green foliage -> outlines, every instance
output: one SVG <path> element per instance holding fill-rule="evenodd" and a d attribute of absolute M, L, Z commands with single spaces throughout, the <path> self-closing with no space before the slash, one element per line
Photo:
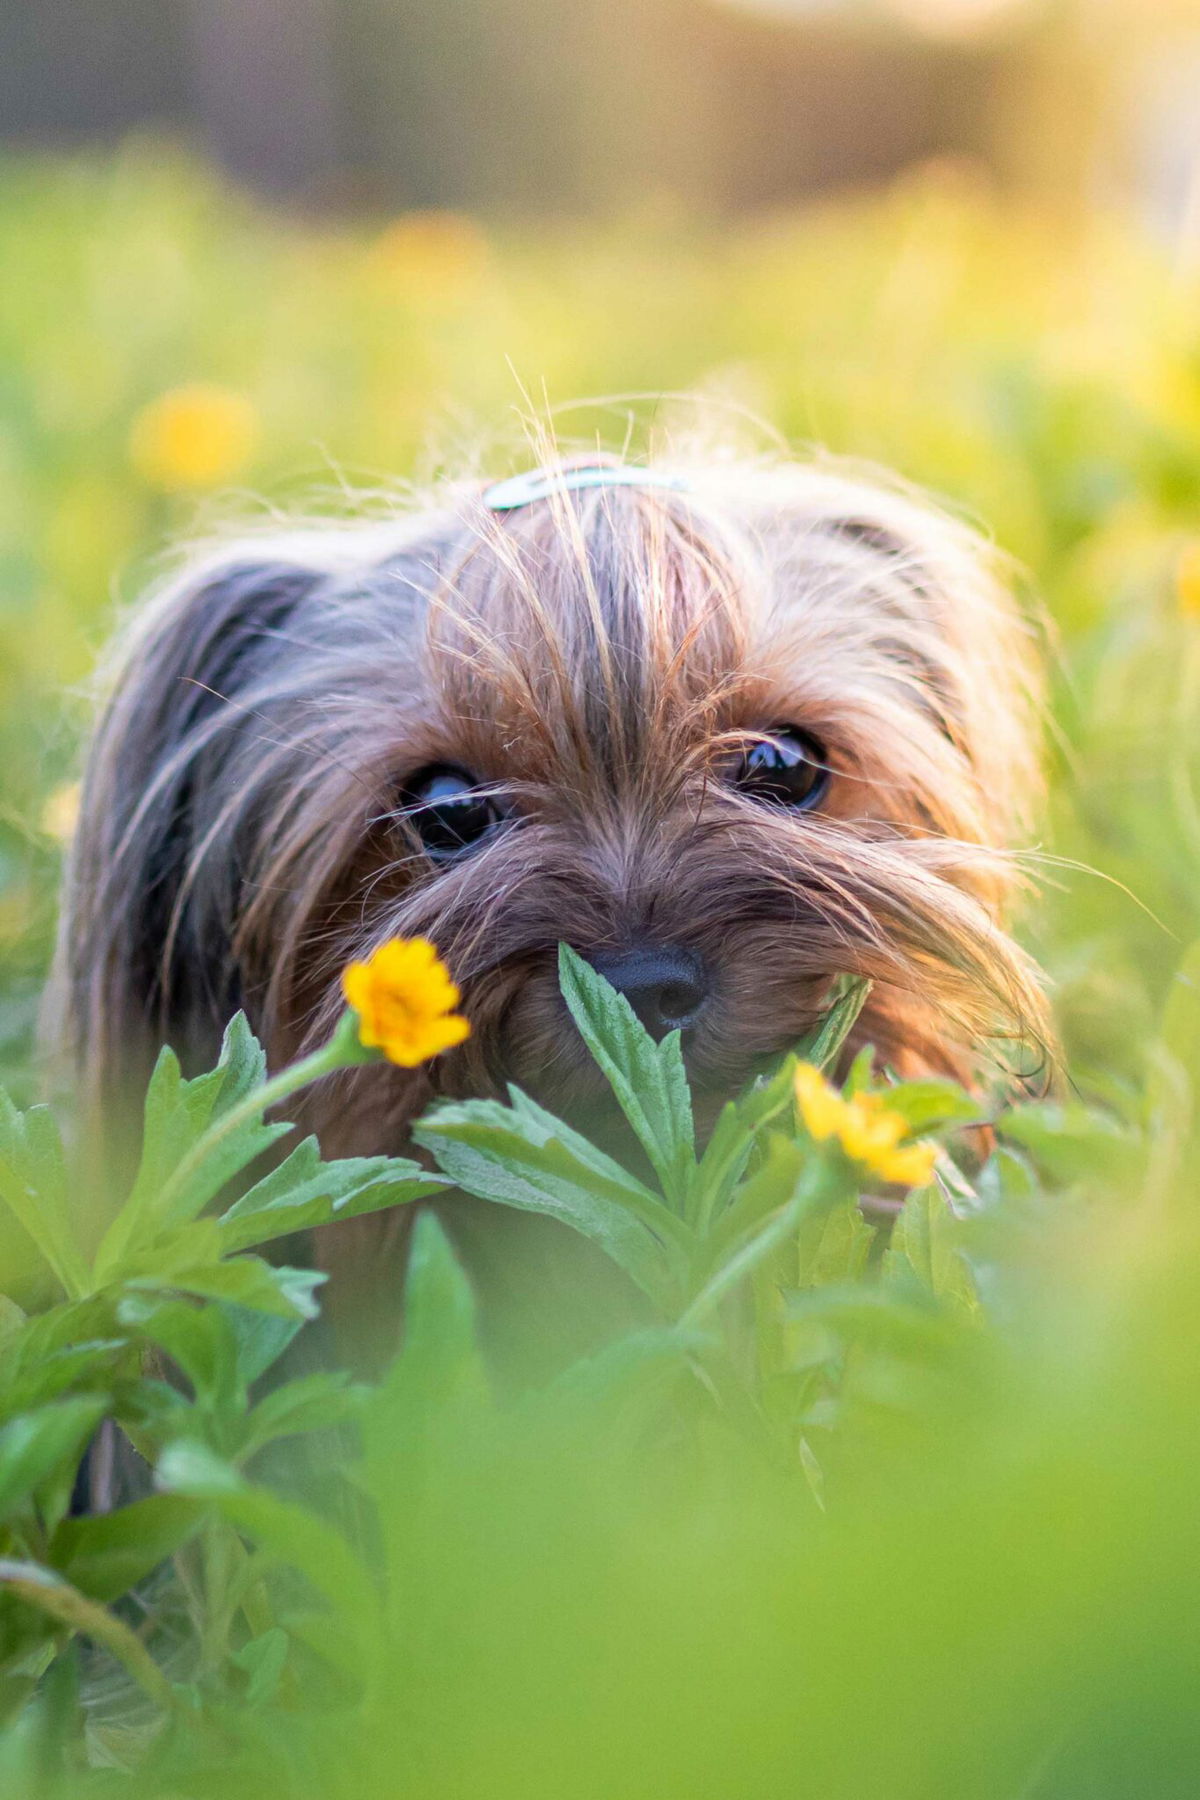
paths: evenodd
<path fill-rule="evenodd" d="M 980 1284 L 1020 1280 L 1022 1217 L 1000 1201 L 961 1217 L 947 1200 L 972 1193 L 963 1174 L 909 1195 L 889 1233 L 868 1222 L 856 1167 L 834 1140 L 816 1141 L 796 1122 L 793 1054 L 726 1105 L 700 1156 L 677 1038 L 657 1044 L 595 969 L 563 949 L 563 995 L 629 1127 L 625 1157 L 653 1171 L 644 1178 L 526 1097 L 435 1105 L 415 1130 L 446 1179 L 386 1158 L 325 1165 L 307 1142 L 255 1181 L 250 1169 L 289 1127 L 262 1122 L 267 1106 L 335 1065 L 327 1051 L 267 1082 L 261 1050 L 239 1017 L 212 1072 L 185 1083 L 168 1052 L 149 1083 L 143 1156 L 129 1195 L 90 1251 L 66 1196 L 82 1186 L 46 1116 L 5 1111 L 6 1185 L 63 1296 L 30 1315 L 6 1303 L 0 1359 L 0 1693 L 10 1718 L 0 1748 L 14 1784 L 73 1794 L 79 1770 L 97 1758 L 127 1766 L 119 1792 L 250 1790 L 287 1749 L 284 1792 L 389 1791 L 392 1752 L 420 1766 L 422 1788 L 448 1792 L 490 1738 L 471 1727 L 463 1764 L 424 1717 L 466 1699 L 459 1659 L 500 1700 L 504 1659 L 535 1672 L 556 1634 L 512 1645 L 497 1606 L 574 1605 L 616 1658 L 626 1656 L 625 1585 L 672 1513 L 685 1519 L 689 1580 L 722 1582 L 706 1546 L 749 1506 L 730 1542 L 747 1578 L 763 1553 L 787 1572 L 795 1533 L 837 1556 L 824 1519 L 855 1535 L 880 1483 L 911 1484 L 918 1464 L 967 1431 L 993 1432 L 1028 1374 L 1026 1337 L 1003 1327 L 1019 1296 L 985 1311 Z M 491 1378 L 476 1298 L 437 1218 L 418 1217 L 408 1267 L 403 1348 L 375 1385 L 282 1364 L 314 1310 L 318 1277 L 246 1254 L 257 1237 L 434 1194 L 446 1181 L 502 1207 L 539 1212 L 590 1241 L 651 1303 L 652 1322 L 632 1330 L 615 1318 L 611 1343 L 531 1389 L 507 1393 Z M 1109 1128 L 1079 1108 L 1073 1134 L 1054 1133 L 1040 1108 L 1019 1108 L 1007 1123 L 1034 1155 L 1052 1143 L 1051 1174 L 1067 1190 L 1098 1167 L 1091 1140 Z M 950 1084 L 893 1082 L 881 1095 L 914 1129 L 952 1131 L 977 1117 L 977 1104 Z M 141 1487 L 107 1512 L 68 1511 L 88 1444 L 101 1459 L 124 1437 Z M 865 999 L 865 985 L 840 983 L 802 1053 L 820 1061 L 838 1055 Z M 1167 1002 L 1161 1062 L 1190 1042 L 1190 963 Z M 658 1596 L 682 1637 L 711 1632 L 708 1613 L 667 1585 Z M 615 1609 L 591 1585 L 596 1530 L 619 1583 Z M 1121 1142 L 1145 1165 L 1147 1135 L 1128 1127 Z M 569 1566 L 588 1577 L 570 1602 L 559 1591 Z M 142 1695 L 140 1724 L 121 1734 L 131 1691 Z M 399 1740 L 389 1696 L 412 1696 Z M 857 1092 L 871 1077 L 860 1053 L 846 1085 Z M 1191 1112 L 1175 1108 L 1177 1143 L 1190 1142 Z M 668 1736 L 654 1755 L 676 1760 L 686 1748 Z M 531 1531 L 545 1534 L 547 1561 L 532 1559 Z"/>
<path fill-rule="evenodd" d="M 945 170 L 893 191 L 715 236 L 659 220 L 603 230 L 397 235 L 268 218 L 187 164 L 136 148 L 95 166 L 19 162 L 0 166 L 0 240 L 19 275 L 0 292 L 0 1062 L 14 1098 L 0 1097 L 0 1792 L 17 1800 L 506 1795 L 560 1800 L 800 1792 L 824 1800 L 1119 1800 L 1193 1795 L 1199 1766 L 1195 1378 L 1200 1359 L 1200 963 L 1199 829 L 1200 627 L 1194 567 L 1200 505 L 1200 355 L 1194 285 L 1123 228 L 1074 232 L 1010 212 Z M 676 1040 L 655 1044 L 589 967 L 563 951 L 563 991 L 625 1126 L 599 1144 L 525 1095 L 438 1106 L 418 1129 L 442 1176 L 376 1157 L 324 1164 L 314 1141 L 290 1146 L 245 1022 L 233 1022 L 218 1068 L 189 1082 L 166 1052 L 150 1086 L 143 1157 L 129 1196 L 111 1208 L 33 1093 L 29 1047 L 78 723 L 62 706 L 108 627 L 113 569 L 131 594 L 164 541 L 197 523 L 197 496 L 162 492 L 130 456 L 131 425 L 147 401 L 201 376 L 245 396 L 259 420 L 258 451 L 239 479 L 284 504 L 320 483 L 461 468 L 460 446 L 519 397 L 510 369 L 558 402 L 579 394 L 699 388 L 783 433 L 888 465 L 982 520 L 1027 568 L 1054 621 L 1050 819 L 1026 932 L 1055 979 L 1071 1077 L 1056 1097 L 1011 1106 L 934 1081 L 889 1084 L 886 1103 L 943 1147 L 934 1184 L 900 1202 L 795 1128 L 791 1058 L 761 1076 L 698 1132 Z M 415 1223 L 400 1350 L 372 1381 L 312 1362 L 319 1279 L 256 1254 L 266 1244 L 450 1187 L 557 1224 L 580 1305 L 611 1328 L 582 1358 L 522 1384 L 498 1366 L 503 1323 L 457 1259 L 454 1196 Z M 864 994 L 843 982 L 801 1056 L 834 1069 Z M 111 1511 L 71 1511 L 87 1444 Z M 630 446 L 652 445 L 659 405 L 631 410 Z M 595 414 L 563 415 L 564 436 L 592 440 Z M 526 462 L 524 443 L 504 442 L 487 468 Z M 456 422 L 422 464 L 431 417 Z M 875 1079 L 860 1058 L 847 1091 Z"/>
<path fill-rule="evenodd" d="M 34 1294 L 58 1287 L 59 1297 L 27 1316 L 15 1295 L 6 1296 L 0 1319 L 0 1682 L 32 1681 L 79 1633 L 117 1659 L 160 1709 L 174 1711 L 180 1702 L 145 1645 L 112 1607 L 190 1540 L 227 1515 L 267 1541 L 288 1540 L 285 1504 L 246 1486 L 240 1469 L 278 1440 L 338 1431 L 358 1413 L 363 1395 L 342 1372 L 308 1373 L 253 1397 L 251 1392 L 314 1315 L 320 1275 L 246 1253 L 281 1234 L 427 1196 L 445 1184 L 408 1162 L 381 1158 L 324 1164 L 310 1139 L 232 1202 L 228 1186 L 292 1128 L 262 1117 L 283 1083 L 267 1084 L 262 1050 L 240 1016 L 231 1023 L 215 1070 L 186 1082 L 172 1053 L 164 1050 L 147 1090 L 142 1157 L 130 1191 L 92 1246 L 98 1196 L 89 1190 L 86 1169 L 72 1168 L 51 1115 L 44 1107 L 22 1114 L 0 1093 L 0 1196 L 44 1261 Z M 67 1514 L 91 1442 L 97 1459 L 111 1452 L 119 1434 L 128 1439 L 125 1453 L 163 1491 L 90 1518 Z M 230 1538 L 219 1572 L 206 1557 L 206 1604 L 228 1630 L 241 1603 L 238 1540 Z M 307 1567 L 339 1578 L 342 1595 L 366 1592 L 356 1564 L 336 1560 L 336 1545 L 312 1548 Z M 245 1647 L 222 1642 L 222 1656 Z"/>

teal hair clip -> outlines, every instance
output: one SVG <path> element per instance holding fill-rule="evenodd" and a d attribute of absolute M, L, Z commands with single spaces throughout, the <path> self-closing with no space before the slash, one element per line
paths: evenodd
<path fill-rule="evenodd" d="M 627 465 L 581 465 L 562 469 L 537 469 L 498 482 L 485 491 L 482 502 L 490 509 L 499 512 L 512 511 L 538 500 L 569 491 L 619 486 L 633 486 L 663 489 L 681 492 L 688 491 L 690 484 L 684 477 L 652 469 Z"/>

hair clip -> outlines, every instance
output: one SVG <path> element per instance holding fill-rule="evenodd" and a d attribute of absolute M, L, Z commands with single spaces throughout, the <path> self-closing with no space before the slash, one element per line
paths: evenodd
<path fill-rule="evenodd" d="M 500 512 L 512 511 L 538 500 L 569 491 L 617 486 L 636 486 L 665 489 L 682 492 L 690 489 L 690 483 L 684 477 L 657 470 L 627 465 L 578 465 L 561 469 L 537 469 L 498 482 L 483 492 L 483 503 L 492 510 Z"/>

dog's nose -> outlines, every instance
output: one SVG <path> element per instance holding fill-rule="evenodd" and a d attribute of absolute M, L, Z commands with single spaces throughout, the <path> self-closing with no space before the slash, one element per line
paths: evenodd
<path fill-rule="evenodd" d="M 645 947 L 622 952 L 589 952 L 588 961 L 620 993 L 626 997 L 644 1026 L 658 1040 L 674 1029 L 684 1029 L 694 1022 L 706 996 L 707 986 L 701 960 L 691 952 L 669 947 Z"/>

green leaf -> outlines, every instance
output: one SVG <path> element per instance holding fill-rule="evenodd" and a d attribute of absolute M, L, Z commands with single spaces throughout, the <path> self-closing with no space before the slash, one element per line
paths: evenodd
<path fill-rule="evenodd" d="M 220 1307 L 231 1329 L 236 1345 L 237 1364 L 240 1380 L 247 1386 L 252 1384 L 281 1357 L 303 1327 L 304 1321 L 247 1309 L 227 1302 Z"/>
<path fill-rule="evenodd" d="M 810 1063 L 822 1070 L 830 1066 L 836 1059 L 865 1005 L 873 984 L 868 978 L 843 975 L 837 977 L 831 987 L 831 1004 L 820 1024 L 794 1048 L 795 1060 Z"/>
<path fill-rule="evenodd" d="M 224 1212 L 218 1220 L 221 1248 L 226 1253 L 248 1249 L 282 1236 L 414 1201 L 444 1189 L 448 1183 L 409 1160 L 378 1157 L 322 1162 L 316 1138 L 306 1138 L 287 1158 Z"/>
<path fill-rule="evenodd" d="M 475 1388 L 481 1379 L 476 1342 L 476 1307 L 470 1284 L 438 1219 L 427 1211 L 418 1217 L 411 1243 L 404 1298 L 405 1335 L 397 1372 L 406 1391 L 419 1384 L 426 1395 L 444 1400 L 453 1388 Z"/>
<path fill-rule="evenodd" d="M 470 1101 L 439 1106 L 414 1127 L 413 1139 L 433 1152 L 441 1169 L 464 1191 L 500 1204 L 557 1218 L 596 1242 L 652 1298 L 659 1301 L 690 1235 L 672 1212 L 628 1172 L 564 1123 L 513 1088 L 509 1107 L 490 1101 Z"/>
<path fill-rule="evenodd" d="M 981 1120 L 981 1107 L 979 1101 L 969 1095 L 958 1085 L 947 1081 L 926 1080 L 900 1083 L 887 1088 L 883 1097 L 889 1110 L 900 1114 L 907 1122 L 910 1134 L 915 1136 L 949 1125 L 960 1125 Z"/>
<path fill-rule="evenodd" d="M 833 982 L 831 1006 L 819 1024 L 769 1076 L 759 1077 L 735 1100 L 726 1104 L 701 1158 L 695 1179 L 698 1218 L 702 1226 L 718 1215 L 729 1202 L 763 1129 L 794 1106 L 794 1075 L 797 1062 L 803 1059 L 823 1068 L 836 1057 L 865 1004 L 872 984 L 865 979 L 843 976 Z"/>
<path fill-rule="evenodd" d="M 814 1197 L 819 1193 L 828 1173 L 825 1164 L 797 1141 L 780 1133 L 771 1133 L 766 1141 L 765 1154 L 760 1165 L 738 1189 L 732 1202 L 720 1219 L 705 1246 L 711 1257 L 722 1260 L 748 1236 L 754 1234 L 762 1221 L 792 1199 L 806 1179 L 812 1179 Z"/>
<path fill-rule="evenodd" d="M 367 1390 L 352 1385 L 346 1371 L 318 1371 L 288 1383 L 272 1391 L 249 1413 L 240 1436 L 239 1453 L 243 1457 L 280 1438 L 329 1429 L 345 1422 L 360 1410 Z"/>
<path fill-rule="evenodd" d="M 695 1162 L 694 1121 L 678 1030 L 670 1033 L 658 1044 L 648 1033 L 625 996 L 620 994 L 588 963 L 564 943 L 559 945 L 559 976 L 561 988 L 574 1021 L 659 1177 L 665 1195 L 677 1211 L 684 1212 Z"/>
<path fill-rule="evenodd" d="M 173 1495 L 155 1495 L 103 1515 L 66 1519 L 59 1524 L 50 1546 L 50 1562 L 73 1586 L 92 1599 L 108 1603 L 125 1594 L 189 1540 L 204 1518 L 203 1508 L 194 1501 Z"/>
<path fill-rule="evenodd" d="M 883 1264 L 885 1280 L 903 1287 L 918 1288 L 971 1314 L 978 1314 L 980 1303 L 968 1263 L 959 1246 L 962 1229 L 935 1185 L 910 1193 L 894 1226 Z"/>
<path fill-rule="evenodd" d="M 242 1705 L 252 1710 L 260 1709 L 275 1699 L 290 1651 L 288 1634 L 277 1625 L 244 1645 L 231 1656 L 230 1661 L 248 1677 Z"/>
<path fill-rule="evenodd" d="M 185 1082 L 175 1053 L 165 1048 L 157 1061 L 146 1095 L 142 1156 L 132 1192 L 101 1241 L 94 1266 L 97 1282 L 111 1281 L 130 1254 L 160 1235 L 193 1219 L 243 1169 L 293 1128 L 287 1123 L 264 1124 L 261 1114 L 251 1114 L 199 1154 L 198 1148 L 207 1131 L 264 1080 L 265 1056 L 240 1013 L 227 1028 L 217 1068 L 204 1075 Z"/>
<path fill-rule="evenodd" d="M 594 1430 L 596 1408 L 619 1409 L 623 1415 L 631 1404 L 639 1411 L 649 1399 L 659 1398 L 686 1366 L 688 1358 L 712 1342 L 704 1333 L 672 1327 L 631 1332 L 567 1368 L 532 1402 L 536 1411 L 558 1412 L 567 1419 L 582 1418 L 590 1435 Z"/>
<path fill-rule="evenodd" d="M 26 1502 L 41 1482 L 69 1467 L 72 1474 L 85 1446 L 108 1407 L 104 1396 L 82 1396 L 57 1401 L 12 1419 L 0 1429 L 0 1519 L 7 1517 Z"/>
<path fill-rule="evenodd" d="M 857 1195 L 851 1194 L 826 1212 L 815 1211 L 803 1221 L 798 1233 L 799 1278 L 802 1288 L 821 1287 L 833 1282 L 855 1280 L 864 1273 L 877 1234 L 863 1217 Z"/>
<path fill-rule="evenodd" d="M 786 1303 L 787 1317 L 795 1324 L 820 1325 L 841 1340 L 888 1352 L 926 1360 L 960 1343 L 962 1328 L 945 1309 L 922 1302 L 920 1293 L 909 1294 L 878 1285 L 833 1284 L 788 1295 Z"/>
<path fill-rule="evenodd" d="M 726 1103 L 700 1160 L 695 1179 L 698 1224 L 702 1229 L 727 1206 L 762 1131 L 782 1113 L 794 1108 L 794 1086 L 795 1058 L 787 1055 L 770 1077 L 758 1077 L 737 1099 Z"/>
<path fill-rule="evenodd" d="M 241 1256 L 222 1263 L 175 1271 L 160 1278 L 150 1275 L 136 1277 L 127 1284 L 134 1289 L 153 1291 L 175 1290 L 203 1297 L 228 1301 L 249 1309 L 305 1320 L 316 1317 L 319 1310 L 313 1291 L 327 1279 L 323 1272 L 274 1266 L 257 1257 Z"/>
<path fill-rule="evenodd" d="M 196 1500 L 211 1500 L 229 1494 L 239 1494 L 245 1491 L 246 1483 L 234 1465 L 201 1442 L 191 1439 L 180 1439 L 166 1446 L 155 1466 L 156 1483 L 168 1493 L 185 1495 Z"/>
<path fill-rule="evenodd" d="M 716 1269 L 682 1315 L 679 1324 L 684 1329 L 698 1326 L 777 1249 L 796 1231 L 804 1212 L 804 1197 L 798 1194 L 784 1205 L 733 1250 Z"/>
<path fill-rule="evenodd" d="M 159 1460 L 155 1474 L 162 1488 L 208 1502 L 229 1522 L 252 1539 L 268 1559 L 297 1570 L 349 1626 L 367 1667 L 378 1652 L 379 1593 L 376 1582 L 340 1532 L 294 1502 L 281 1499 L 244 1481 L 236 1469 L 199 1443 L 183 1442 L 170 1446 Z"/>
<path fill-rule="evenodd" d="M 1014 1108 L 1003 1117 L 1000 1126 L 1003 1137 L 1016 1142 L 1028 1150 L 1041 1171 L 1061 1186 L 1092 1179 L 1107 1189 L 1128 1188 L 1138 1181 L 1144 1158 L 1143 1146 L 1138 1138 L 1112 1118 L 1093 1111 L 1079 1103 L 1036 1102 Z"/>
<path fill-rule="evenodd" d="M 122 1339 L 88 1341 L 58 1350 L 43 1358 L 21 1359 L 25 1366 L 18 1368 L 18 1357 L 0 1355 L 0 1418 L 26 1412 L 57 1398 L 69 1389 L 82 1388 L 97 1393 L 109 1390 L 127 1345 Z"/>
<path fill-rule="evenodd" d="M 456 1460 L 464 1442 L 474 1441 L 492 1415 L 491 1397 L 476 1337 L 476 1306 L 471 1286 L 442 1226 L 432 1213 L 419 1214 L 413 1233 L 403 1300 L 405 1326 L 402 1350 L 364 1408 L 362 1417 L 363 1469 L 367 1491 L 383 1503 L 381 1523 L 387 1536 L 399 1532 L 407 1540 L 432 1490 L 446 1481 L 449 1473 L 438 1460 L 448 1444 Z"/>
<path fill-rule="evenodd" d="M 61 1137 L 51 1111 L 43 1105 L 21 1114 L 13 1105 L 7 1094 L 0 1088 L 0 1196 L 38 1250 L 66 1294 L 76 1296 L 87 1290 L 88 1272 L 75 1236 L 68 1198 L 69 1181 Z"/>
<path fill-rule="evenodd" d="M 239 1389 L 236 1339 L 220 1308 L 214 1306 L 204 1307 L 146 1292 L 129 1293 L 118 1307 L 118 1317 L 166 1352 L 191 1385 L 197 1399 L 208 1408 L 232 1403 Z"/>

